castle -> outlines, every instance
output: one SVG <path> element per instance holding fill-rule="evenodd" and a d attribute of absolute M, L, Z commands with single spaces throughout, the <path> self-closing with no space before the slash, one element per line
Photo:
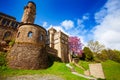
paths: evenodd
<path fill-rule="evenodd" d="M 19 69 L 40 69 L 47 68 L 49 63 L 49 59 L 48 55 L 51 54 L 60 58 L 62 62 L 69 62 L 68 53 L 69 53 L 68 42 L 68 38 L 70 37 L 61 31 L 58 31 L 53 28 L 51 28 L 47 31 L 46 29 L 41 26 L 34 24 L 35 17 L 36 13 L 36 6 L 34 2 L 30 1 L 29 1 L 27 5 L 24 7 L 24 11 L 21 22 L 17 22 L 15 18 L 11 16 L 1 13 L 0 14 L 0 42 L 1 44 L 4 40 L 7 43 L 12 40 L 15 40 L 15 43 L 9 52 L 7 56 L 8 62 L 8 66 L 12 68 Z"/>

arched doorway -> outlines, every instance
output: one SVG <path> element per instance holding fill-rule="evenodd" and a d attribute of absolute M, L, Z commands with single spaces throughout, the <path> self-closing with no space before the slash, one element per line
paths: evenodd
<path fill-rule="evenodd" d="M 6 41 L 10 41 L 12 37 L 12 33 L 9 31 L 8 31 L 4 33 L 3 40 Z"/>

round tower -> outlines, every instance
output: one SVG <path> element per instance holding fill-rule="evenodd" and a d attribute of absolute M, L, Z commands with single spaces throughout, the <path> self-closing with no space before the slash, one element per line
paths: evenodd
<path fill-rule="evenodd" d="M 32 2 L 28 2 L 28 4 L 25 8 L 23 16 L 22 21 L 23 22 L 18 29 L 18 34 L 17 32 L 15 43 L 10 52 L 7 56 L 8 60 L 8 66 L 12 68 L 21 69 L 40 69 L 47 68 L 48 66 L 48 56 L 46 52 L 46 44 L 45 46 L 46 41 L 46 37 L 47 31 L 42 27 L 38 25 L 34 24 L 33 25 L 34 21 L 35 16 L 34 18 L 36 11 L 35 13 L 36 8 L 35 4 Z M 28 11 L 28 15 L 27 13 Z"/>
<path fill-rule="evenodd" d="M 27 6 L 24 7 L 24 11 L 22 19 L 23 24 L 24 23 L 32 23 L 33 24 L 35 19 L 36 11 L 36 6 L 34 2 L 30 1 L 29 1 L 27 5 Z"/>

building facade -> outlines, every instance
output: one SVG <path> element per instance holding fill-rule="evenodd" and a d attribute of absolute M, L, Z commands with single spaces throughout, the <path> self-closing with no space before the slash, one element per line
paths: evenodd
<path fill-rule="evenodd" d="M 48 30 L 49 31 L 50 41 L 50 47 L 54 48 L 55 49 L 58 51 L 58 57 L 61 58 L 62 61 L 65 62 L 69 62 L 68 55 L 69 51 L 68 44 L 68 38 L 70 37 L 61 31 L 58 31 L 53 28 L 53 27 Z"/>
<path fill-rule="evenodd" d="M 0 42 L 3 41 L 7 41 L 8 42 L 13 39 L 15 39 L 17 31 L 18 26 L 19 28 L 20 23 L 16 21 L 17 20 L 13 17 L 0 12 Z"/>

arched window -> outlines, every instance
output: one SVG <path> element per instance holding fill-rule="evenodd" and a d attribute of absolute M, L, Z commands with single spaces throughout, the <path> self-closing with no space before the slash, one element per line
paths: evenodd
<path fill-rule="evenodd" d="M 39 38 L 41 42 L 43 39 L 43 35 L 40 35 L 40 38 Z"/>
<path fill-rule="evenodd" d="M 28 32 L 28 37 L 31 38 L 32 38 L 33 32 L 29 31 L 31 32 Z"/>
<path fill-rule="evenodd" d="M 18 32 L 17 37 L 17 39 L 20 35 L 20 32 Z"/>
<path fill-rule="evenodd" d="M 3 40 L 10 40 L 12 35 L 11 32 L 7 31 L 4 35 Z"/>

